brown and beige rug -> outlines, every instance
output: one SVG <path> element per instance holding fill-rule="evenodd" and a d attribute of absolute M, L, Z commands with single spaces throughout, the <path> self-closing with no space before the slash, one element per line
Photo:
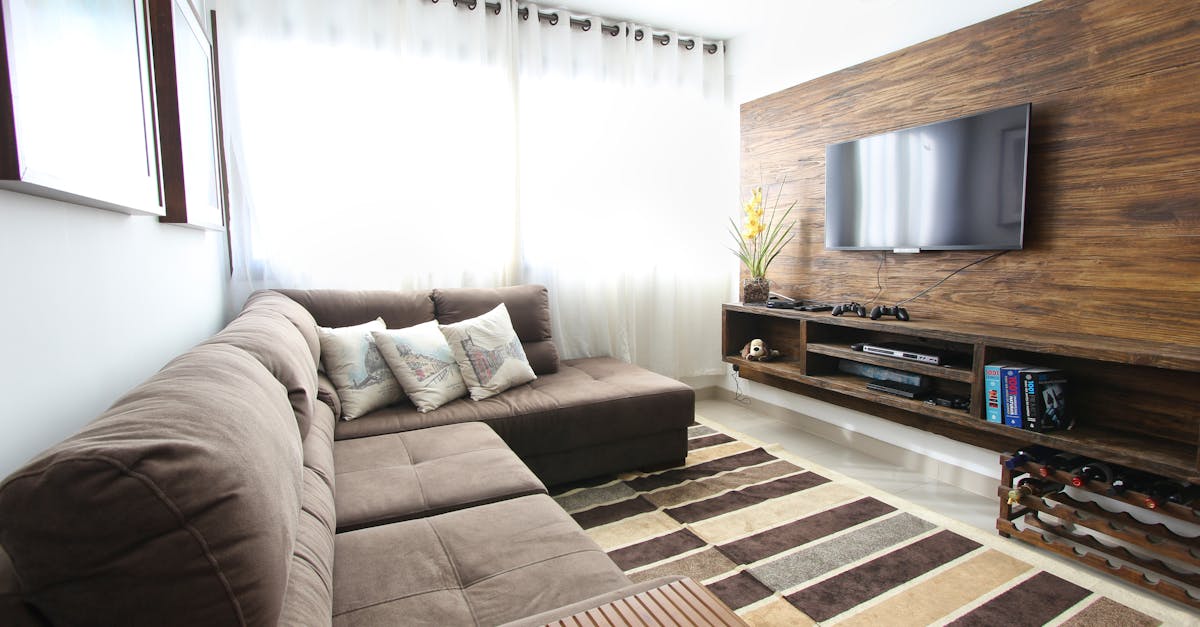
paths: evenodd
<path fill-rule="evenodd" d="M 1060 563 L 1018 543 L 961 523 L 739 434 L 726 431 L 700 417 L 690 431 L 689 454 L 685 466 L 657 472 L 627 474 L 603 484 L 571 488 L 554 497 L 636 582 L 670 574 L 687 575 L 702 583 L 752 625 L 1096 625 L 1163 625 L 1200 624 L 1197 615 Z"/>

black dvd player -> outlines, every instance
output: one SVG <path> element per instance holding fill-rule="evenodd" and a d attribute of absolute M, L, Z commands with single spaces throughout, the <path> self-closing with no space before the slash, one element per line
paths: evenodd
<path fill-rule="evenodd" d="M 918 386 L 891 381 L 880 381 L 871 381 L 866 384 L 866 387 L 871 390 L 883 392 L 911 399 L 921 398 L 926 394 L 926 390 Z"/>

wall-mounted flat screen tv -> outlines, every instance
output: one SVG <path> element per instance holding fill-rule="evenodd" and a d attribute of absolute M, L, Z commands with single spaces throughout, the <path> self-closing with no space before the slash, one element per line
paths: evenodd
<path fill-rule="evenodd" d="M 897 252 L 918 252 L 922 250 L 1001 250 L 1022 248 L 1028 135 L 1031 105 L 1024 104 L 826 146 L 826 205 L 825 248 L 843 250 L 893 250 Z"/>

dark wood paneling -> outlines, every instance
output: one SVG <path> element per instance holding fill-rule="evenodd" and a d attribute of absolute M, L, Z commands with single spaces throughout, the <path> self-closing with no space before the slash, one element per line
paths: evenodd
<path fill-rule="evenodd" d="M 958 268 L 983 256 L 980 252 L 928 252 L 915 255 L 824 250 L 824 149 L 827 144 L 1025 102 L 1033 103 L 1024 248 L 970 268 L 906 307 L 914 319 L 991 325 L 995 335 L 1019 337 L 1021 328 L 1174 344 L 1195 352 L 1200 342 L 1200 244 L 1200 197 L 1195 192 L 1200 166 L 1200 3 L 1171 0 L 1048 0 L 742 105 L 742 187 L 787 180 L 780 199 L 799 203 L 799 234 L 769 269 L 777 290 L 794 296 L 824 301 L 869 300 L 877 291 L 876 270 L 883 254 L 878 303 L 890 303 L 909 298 Z"/>

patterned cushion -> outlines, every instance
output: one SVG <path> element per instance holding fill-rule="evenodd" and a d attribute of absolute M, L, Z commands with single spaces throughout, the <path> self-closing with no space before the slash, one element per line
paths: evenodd
<path fill-rule="evenodd" d="M 371 332 L 374 340 L 386 363 L 418 410 L 423 413 L 433 410 L 448 402 L 466 394 L 466 387 L 453 354 L 436 321 L 430 321 L 404 329 L 393 329 Z"/>
<path fill-rule="evenodd" d="M 506 306 L 502 302 L 489 312 L 477 317 L 441 327 L 453 353 L 472 399 L 483 400 L 510 388 L 536 379 L 517 335 L 513 328 Z"/>
<path fill-rule="evenodd" d="M 403 398 L 401 387 L 380 353 L 371 332 L 386 330 L 382 318 L 355 326 L 335 328 L 318 327 L 323 365 L 328 376 L 335 385 L 341 404 L 342 420 L 351 420 L 379 408 L 397 402 Z"/>

